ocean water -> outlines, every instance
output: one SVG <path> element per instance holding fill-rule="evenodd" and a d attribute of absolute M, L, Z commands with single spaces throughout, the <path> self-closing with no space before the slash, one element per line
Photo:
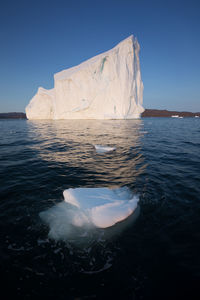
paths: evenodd
<path fill-rule="evenodd" d="M 200 267 L 200 120 L 193 118 L 174 119 L 170 118 L 147 118 L 139 120 L 79 121 L 75 120 L 51 121 L 0 120 L 0 248 L 1 293 L 5 292 L 4 299 L 73 299 L 199 299 Z M 138 206 L 134 213 L 125 220 L 112 227 L 106 228 L 94 228 L 70 227 L 65 221 L 68 217 L 68 207 L 63 207 L 64 200 L 63 191 L 70 188 L 107 188 L 112 189 L 125 188 L 139 198 Z M 54 218 L 54 227 L 41 217 L 44 213 Z M 102 149 L 110 146 L 114 151 L 97 151 L 95 144 Z M 61 227 L 63 235 L 56 235 Z"/>

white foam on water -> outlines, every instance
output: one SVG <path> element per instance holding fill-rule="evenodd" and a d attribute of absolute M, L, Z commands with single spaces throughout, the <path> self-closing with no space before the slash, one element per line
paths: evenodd
<path fill-rule="evenodd" d="M 94 145 L 95 148 L 97 153 L 104 153 L 114 151 L 116 150 L 116 147 L 113 147 L 101 145 Z"/>
<path fill-rule="evenodd" d="M 139 199 L 138 195 L 133 195 L 128 188 L 124 187 L 125 188 L 117 188 L 113 189 L 105 188 L 82 188 L 68 189 L 63 192 L 64 197 L 64 201 L 43 212 L 40 213 L 40 216 L 44 222 L 50 226 L 49 237 L 57 240 L 62 239 L 67 240 L 75 238 L 76 239 L 85 239 L 92 231 L 109 228 L 114 225 L 126 219 L 134 212 L 137 207 Z"/>

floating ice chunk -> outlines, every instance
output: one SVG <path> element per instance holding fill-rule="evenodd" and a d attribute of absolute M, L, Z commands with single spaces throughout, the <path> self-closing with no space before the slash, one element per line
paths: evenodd
<path fill-rule="evenodd" d="M 66 202 L 71 204 L 77 207 L 87 218 L 93 225 L 97 227 L 104 228 L 112 226 L 117 223 L 127 218 L 136 209 L 138 201 L 138 196 L 133 196 L 130 191 L 126 188 L 108 189 L 110 188 L 79 188 L 75 189 L 68 189 L 64 191 L 64 198 Z"/>
<path fill-rule="evenodd" d="M 95 149 L 96 149 L 97 153 L 103 153 L 112 151 L 116 150 L 116 147 L 105 146 L 101 145 L 94 145 Z"/>
<path fill-rule="evenodd" d="M 138 195 L 133 195 L 128 188 L 124 187 L 125 188 L 117 188 L 113 189 L 105 188 L 84 188 L 68 189 L 63 192 L 64 197 L 64 201 L 43 212 L 40 213 L 40 217 L 50 226 L 49 237 L 56 240 L 63 239 L 82 239 L 86 236 L 88 231 L 98 228 L 108 228 L 126 219 L 136 210 L 139 199 Z"/>

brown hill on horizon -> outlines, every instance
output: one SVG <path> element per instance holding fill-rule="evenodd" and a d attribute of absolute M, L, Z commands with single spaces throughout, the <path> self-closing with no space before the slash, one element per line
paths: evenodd
<path fill-rule="evenodd" d="M 0 119 L 8 119 L 6 118 L 13 119 L 26 119 L 26 114 L 21 112 L 10 112 L 8 113 L 0 113 Z"/>
<path fill-rule="evenodd" d="M 142 113 L 141 117 L 172 117 L 173 115 L 177 115 L 181 117 L 192 117 L 199 116 L 200 118 L 200 112 L 193 113 L 191 112 L 187 112 L 171 111 L 165 110 L 149 109 L 144 109 L 146 110 Z"/>

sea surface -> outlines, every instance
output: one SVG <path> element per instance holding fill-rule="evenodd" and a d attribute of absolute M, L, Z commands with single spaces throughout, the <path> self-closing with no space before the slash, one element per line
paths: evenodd
<path fill-rule="evenodd" d="M 75 120 L 51 121 L 0 120 L 0 271 L 1 294 L 5 293 L 2 299 L 149 299 L 200 299 L 199 287 L 200 283 L 200 118 L 147 118 L 138 120 L 79 121 Z M 71 229 L 70 234 L 55 238 L 50 233 L 52 225 L 41 218 L 42 212 L 54 213 L 52 209 L 64 201 L 63 190 L 71 188 L 105 188 L 128 188 L 132 194 L 139 197 L 139 204 L 135 212 L 127 219 L 110 228 L 86 230 L 79 227 Z M 116 150 L 100 153 L 95 150 L 95 145 L 109 146 Z M 55 220 L 57 228 L 66 229 L 58 213 Z"/>

